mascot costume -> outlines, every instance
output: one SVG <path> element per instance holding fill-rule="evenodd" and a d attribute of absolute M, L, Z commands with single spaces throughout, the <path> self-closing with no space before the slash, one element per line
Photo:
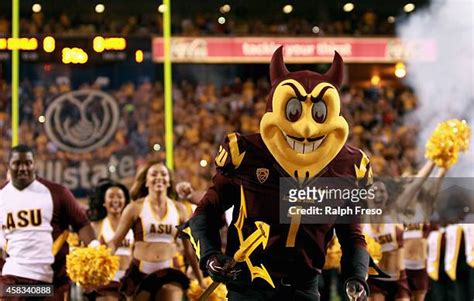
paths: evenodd
<path fill-rule="evenodd" d="M 336 232 L 343 252 L 341 263 L 347 293 L 352 300 L 365 300 L 368 293 L 366 281 L 368 270 L 369 258 L 364 237 L 358 224 L 304 224 L 294 217 L 289 224 L 279 223 L 280 177 L 291 178 L 300 185 L 316 177 L 343 177 L 351 179 L 356 187 L 364 177 L 365 181 L 372 176 L 368 158 L 362 151 L 346 144 L 349 129 L 348 124 L 341 114 L 341 105 L 338 90 L 342 82 L 343 72 L 343 60 L 336 52 L 330 69 L 324 74 L 307 71 L 288 72 L 283 59 L 283 48 L 279 47 L 273 55 L 270 66 L 271 91 L 260 127 L 260 133 L 245 135 L 234 133 L 228 135 L 220 147 L 215 161 L 217 172 L 213 179 L 213 184 L 202 199 L 193 216 L 181 229 L 194 246 L 202 269 L 208 272 L 214 281 L 226 283 L 229 301 L 252 300 L 319 300 L 318 279 L 324 265 L 327 244 Z M 222 214 L 234 205 L 232 224 L 228 228 L 226 251 L 222 252 L 219 228 Z"/>

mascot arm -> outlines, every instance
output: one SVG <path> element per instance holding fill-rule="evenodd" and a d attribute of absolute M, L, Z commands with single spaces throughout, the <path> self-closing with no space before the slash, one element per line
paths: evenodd
<path fill-rule="evenodd" d="M 238 203 L 238 199 L 240 195 L 239 186 L 235 183 L 237 176 L 237 169 L 244 155 L 240 153 L 238 149 L 240 135 L 233 133 L 226 137 L 219 149 L 215 160 L 217 172 L 213 179 L 213 183 L 201 200 L 194 213 L 192 218 L 186 223 L 180 227 L 181 231 L 181 237 L 190 239 L 198 257 L 201 269 L 205 270 L 207 261 L 211 255 L 222 253 L 222 248 L 220 236 L 220 229 L 223 223 L 223 216 L 226 210 Z"/>
<path fill-rule="evenodd" d="M 220 229 L 222 225 L 222 217 L 226 210 L 230 208 L 234 203 L 235 198 L 240 194 L 237 186 L 233 185 L 231 179 L 217 172 L 213 179 L 213 184 L 206 193 L 196 209 L 192 218 L 188 221 L 194 241 L 199 250 L 198 255 L 201 269 L 205 268 L 207 260 L 211 255 L 221 253 L 221 248 Z"/>
<path fill-rule="evenodd" d="M 341 245 L 342 254 L 341 263 L 341 267 L 344 279 L 345 279 L 345 284 L 352 280 L 357 280 L 363 285 L 368 295 L 369 289 L 366 280 L 368 273 L 370 256 L 367 250 L 367 244 L 358 219 L 352 221 L 352 223 L 340 223 L 335 226 L 337 236 Z M 349 160 L 354 163 L 354 173 L 353 175 L 358 187 L 366 189 L 369 189 L 373 181 L 372 169 L 370 165 L 370 161 L 366 154 L 360 150 L 355 151 L 355 156 Z"/>
<path fill-rule="evenodd" d="M 336 224 L 335 229 L 340 242 L 342 251 L 341 266 L 346 285 L 350 280 L 357 280 L 363 285 L 368 295 L 369 289 L 366 280 L 368 274 L 369 260 L 369 254 L 367 250 L 367 245 L 360 224 L 356 220 L 351 223 L 344 223 Z M 354 168 L 354 175 L 358 187 L 366 189 L 369 189 L 372 184 L 373 180 L 372 172 L 369 159 L 363 152 L 359 150 L 353 159 L 355 163 Z"/>
<path fill-rule="evenodd" d="M 368 286 L 366 282 L 366 278 L 368 274 L 369 258 L 369 253 L 367 252 L 365 239 L 359 224 L 340 224 L 336 226 L 336 233 L 339 239 L 341 246 L 342 253 L 341 264 L 342 273 L 346 283 L 352 280 L 356 280 L 363 284 L 366 292 L 369 292 Z"/>

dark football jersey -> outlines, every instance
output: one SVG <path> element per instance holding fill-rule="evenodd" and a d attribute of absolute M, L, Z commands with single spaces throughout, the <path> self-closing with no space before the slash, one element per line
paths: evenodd
<path fill-rule="evenodd" d="M 240 246 L 240 242 L 237 229 L 234 225 L 238 218 L 241 199 L 241 188 L 245 197 L 247 215 L 242 230 L 244 240 L 256 230 L 255 221 L 261 221 L 267 223 L 270 227 L 268 242 L 265 249 L 260 246 L 253 252 L 250 258 L 254 266 L 264 265 L 272 277 L 303 276 L 313 276 L 321 272 L 325 260 L 326 246 L 336 232 L 343 251 L 342 265 L 346 272 L 351 274 L 354 268 L 351 258 L 358 248 L 365 250 L 366 243 L 359 224 L 301 224 L 295 229 L 289 224 L 280 223 L 280 191 L 279 186 L 281 177 L 289 177 L 284 170 L 280 167 L 263 142 L 260 134 L 242 135 L 234 133 L 229 135 L 221 146 L 216 158 L 217 172 L 213 179 L 213 183 L 201 201 L 194 213 L 194 217 L 204 214 L 217 218 L 227 209 L 234 205 L 233 219 L 228 231 L 226 255 L 233 256 Z M 364 155 L 361 151 L 346 144 L 334 159 L 323 170 L 319 176 L 324 177 L 343 177 L 353 179 L 355 186 L 357 181 L 355 166 L 359 166 Z"/>

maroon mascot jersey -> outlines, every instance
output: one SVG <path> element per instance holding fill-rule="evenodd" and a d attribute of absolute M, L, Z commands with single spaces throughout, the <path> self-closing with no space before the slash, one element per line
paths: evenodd
<path fill-rule="evenodd" d="M 283 61 L 282 48 L 278 48 L 273 56 L 270 68 L 272 90 L 267 103 L 267 109 L 260 123 L 260 133 L 247 135 L 229 134 L 219 149 L 215 160 L 217 172 L 213 179 L 213 184 L 204 196 L 185 230 L 195 247 L 203 270 L 210 256 L 221 252 L 221 243 L 219 233 L 219 217 L 230 207 L 234 207 L 232 222 L 228 230 L 226 255 L 238 259 L 244 249 L 247 257 L 236 264 L 243 273 L 242 279 L 251 287 L 267 289 L 277 286 L 282 278 L 309 279 L 321 273 L 325 259 L 326 247 L 336 231 L 343 253 L 341 264 L 346 281 L 355 279 L 367 287 L 365 282 L 369 260 L 364 237 L 358 224 L 342 224 L 280 223 L 280 181 L 282 177 L 293 179 L 295 183 L 303 183 L 319 177 L 338 177 L 349 179 L 350 186 L 357 187 L 359 179 L 371 177 L 370 161 L 363 152 L 346 144 L 348 133 L 348 125 L 341 113 L 338 89 L 342 81 L 342 59 L 337 53 L 330 69 L 324 74 L 307 71 L 288 72 Z"/>

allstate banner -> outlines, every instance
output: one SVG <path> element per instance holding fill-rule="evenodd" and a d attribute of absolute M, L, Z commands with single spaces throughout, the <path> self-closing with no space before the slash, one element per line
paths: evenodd
<path fill-rule="evenodd" d="M 280 45 L 284 45 L 284 52 L 285 60 L 289 63 L 301 63 L 332 62 L 335 49 L 344 57 L 344 61 L 350 63 L 367 63 L 371 62 L 394 63 L 410 58 L 428 62 L 436 60 L 436 51 L 435 42 L 428 40 L 416 40 L 405 42 L 395 38 L 340 38 L 282 37 L 210 37 L 206 38 L 200 37 L 174 37 L 171 41 L 171 55 L 173 63 L 268 63 L 273 53 Z M 153 41 L 153 61 L 158 62 L 163 62 L 163 39 L 156 37 Z"/>
<path fill-rule="evenodd" d="M 109 177 L 118 180 L 134 176 L 136 170 L 134 152 L 126 145 L 112 145 L 118 129 L 118 123 L 121 117 L 118 102 L 109 94 L 99 90 L 78 90 L 67 93 L 61 94 L 50 103 L 46 110 L 45 119 L 45 131 L 50 143 L 55 151 L 49 152 L 48 156 L 39 156 L 42 158 L 49 157 L 48 159 L 38 160 L 37 165 L 38 175 L 67 186 L 77 196 L 85 196 L 95 185 L 99 179 Z"/>

